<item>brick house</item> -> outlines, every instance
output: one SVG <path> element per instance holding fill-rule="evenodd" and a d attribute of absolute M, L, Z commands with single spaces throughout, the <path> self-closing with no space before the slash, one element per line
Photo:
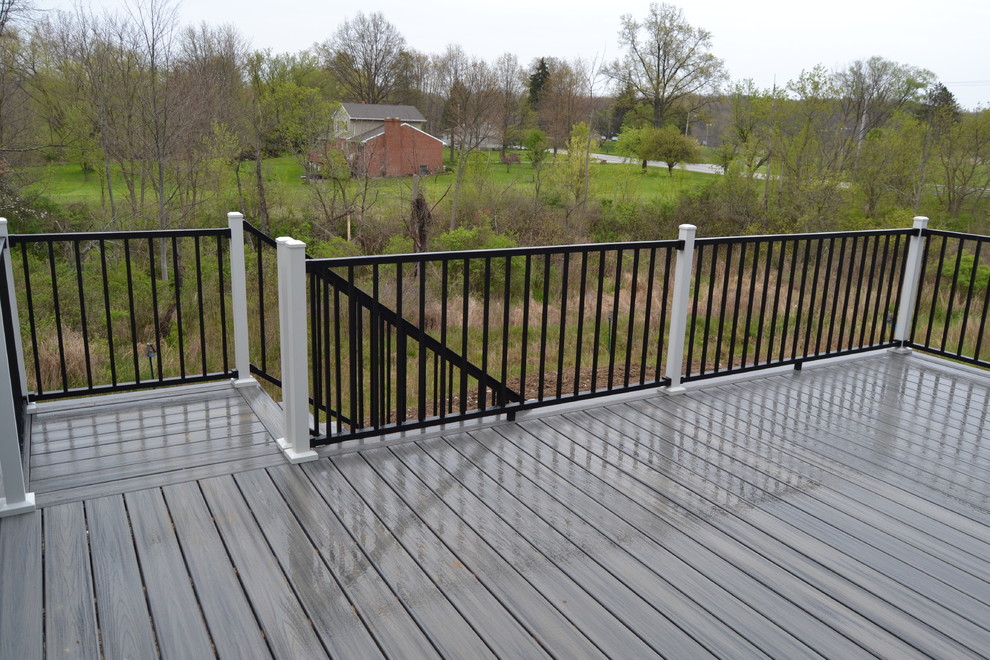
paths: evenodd
<path fill-rule="evenodd" d="M 442 170 L 443 141 L 396 117 L 386 117 L 380 126 L 349 138 L 338 139 L 338 146 L 345 155 L 353 173 L 358 176 L 381 177 L 407 176 L 414 174 L 432 174 Z"/>

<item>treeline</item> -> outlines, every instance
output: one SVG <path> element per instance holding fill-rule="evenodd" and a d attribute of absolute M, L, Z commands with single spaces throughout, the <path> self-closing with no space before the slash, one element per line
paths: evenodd
<path fill-rule="evenodd" d="M 36 220 L 29 229 L 174 227 L 216 223 L 217 213 L 238 208 L 268 231 L 287 231 L 324 240 L 352 234 L 363 250 L 383 249 L 388 232 L 407 236 L 417 248 L 430 228 L 416 227 L 407 210 L 383 205 L 368 180 L 355 180 L 339 157 L 328 150 L 337 129 L 332 116 L 340 102 L 412 104 L 427 116 L 427 130 L 449 142 L 452 173 L 449 193 L 427 201 L 433 224 L 505 232 L 492 221 L 497 212 L 511 213 L 513 227 L 562 228 L 518 237 L 521 242 L 599 237 L 650 238 L 684 220 L 706 225 L 706 233 L 817 229 L 903 222 L 908 213 L 922 212 L 973 228 L 986 221 L 985 200 L 990 183 L 990 111 L 965 112 L 929 71 L 877 57 L 831 73 L 817 66 L 778 89 L 760 90 L 750 81 L 730 82 L 707 30 L 690 25 L 676 6 L 652 4 L 644 18 L 620 18 L 621 57 L 610 63 L 542 57 L 524 66 L 512 52 L 488 62 L 453 44 L 437 54 L 417 52 L 381 13 L 359 14 L 342 22 L 324 42 L 296 53 L 253 52 L 234 26 L 180 26 L 176 6 L 168 0 L 135 0 L 122 15 L 82 9 L 42 15 L 14 11 L 0 15 L 0 204 L 5 215 Z M 692 138 L 707 145 L 728 175 L 673 205 L 589 196 L 588 154 L 616 135 L 620 151 L 636 158 L 688 162 L 703 154 Z M 69 161 L 100 182 L 100 203 L 62 210 L 24 196 L 26 166 Z M 532 191 L 461 186 L 479 149 L 506 150 L 523 145 L 533 154 Z M 266 166 L 268 157 L 293 155 L 305 169 L 312 191 L 303 207 L 288 207 Z M 556 185 L 541 190 L 543 154 L 564 148 L 570 153 Z"/>

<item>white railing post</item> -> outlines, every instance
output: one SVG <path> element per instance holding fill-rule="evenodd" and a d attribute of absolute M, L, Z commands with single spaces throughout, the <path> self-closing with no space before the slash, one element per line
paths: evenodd
<path fill-rule="evenodd" d="M 7 239 L 9 235 L 8 222 L 5 218 L 0 218 L 0 238 L 4 239 L 3 243 L 5 270 L 0 276 L 6 277 L 8 285 L 9 300 L 6 301 L 9 306 L 13 327 L 20 328 L 18 309 L 13 274 L 12 257 Z M 21 384 L 21 392 L 28 392 L 22 339 L 19 333 L 15 333 L 13 339 L 16 351 L 18 372 Z M 33 409 L 34 404 L 29 402 L 29 410 Z"/>
<path fill-rule="evenodd" d="M 230 242 L 229 246 L 231 271 L 232 314 L 233 318 L 235 367 L 238 374 L 233 386 L 240 387 L 257 384 L 251 376 L 250 367 L 249 340 L 244 245 L 244 232 L 243 228 L 244 216 L 240 213 L 232 212 L 227 214 L 228 224 L 230 231 Z"/>
<path fill-rule="evenodd" d="M 3 484 L 3 497 L 0 497 L 0 517 L 5 517 L 35 510 L 35 494 L 26 492 L 22 466 L 20 442 L 18 434 L 17 412 L 14 399 L 14 389 L 11 382 L 11 366 L 8 359 L 6 329 L 0 321 L 0 474 Z M 0 277 L 5 277 L 10 295 L 8 300 L 0 300 L 0 305 L 11 305 L 10 311 L 15 327 L 18 321 L 10 260 L 10 253 L 7 243 L 7 223 L 5 219 L 0 218 L 0 238 L 3 242 L 5 268 Z M 23 363 L 22 352 L 18 334 L 15 332 L 12 338 L 15 343 L 18 362 Z M 17 376 L 22 382 L 21 392 L 26 392 L 26 385 L 23 368 L 19 368 Z"/>
<path fill-rule="evenodd" d="M 279 306 L 281 340 L 281 367 L 284 419 L 283 438 L 278 440 L 284 454 L 294 464 L 316 459 L 318 454 L 310 448 L 309 419 L 306 282 L 305 263 L 305 243 L 288 237 L 278 237 L 277 242 Z"/>
<path fill-rule="evenodd" d="M 671 309 L 666 368 L 666 374 L 671 383 L 666 389 L 667 394 L 676 394 L 684 392 L 684 388 L 681 384 L 683 369 L 685 341 L 694 255 L 694 245 L 697 226 L 685 224 L 679 227 L 679 240 L 683 246 L 678 250 L 675 268 L 673 286 L 674 291 Z"/>
<path fill-rule="evenodd" d="M 922 216 L 916 216 L 912 224 L 917 233 L 911 237 L 905 263 L 904 279 L 899 304 L 899 309 L 894 330 L 893 339 L 899 345 L 892 350 L 899 352 L 910 352 L 910 348 L 903 345 L 910 339 L 913 322 L 914 309 L 921 284 L 920 280 L 924 241 L 923 230 L 928 226 L 929 218 Z"/>

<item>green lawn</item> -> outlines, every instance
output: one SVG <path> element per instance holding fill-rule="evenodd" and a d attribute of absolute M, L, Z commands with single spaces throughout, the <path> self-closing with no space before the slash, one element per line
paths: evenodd
<path fill-rule="evenodd" d="M 665 169 L 649 168 L 644 173 L 637 164 L 611 164 L 592 160 L 590 167 L 591 181 L 588 194 L 592 199 L 633 201 L 672 200 L 711 181 L 712 176 L 676 169 L 670 177 Z M 493 198 L 510 194 L 525 196 L 533 195 L 535 174 L 526 151 L 517 152 L 522 162 L 510 165 L 500 164 L 498 152 L 482 152 L 474 155 L 463 177 L 462 196 L 483 194 Z M 79 165 L 55 163 L 23 169 L 29 191 L 44 194 L 60 205 L 84 204 L 99 206 L 105 202 L 105 185 L 100 176 L 93 172 L 85 177 Z M 296 157 L 286 156 L 264 160 L 266 190 L 273 219 L 284 213 L 299 218 L 307 217 L 313 201 L 313 188 L 303 180 L 303 166 Z M 412 177 L 370 180 L 369 184 L 379 211 L 400 213 L 405 211 L 411 197 Z M 205 197 L 217 196 L 225 204 L 237 206 L 236 178 L 231 164 L 216 164 L 212 175 L 203 186 Z M 454 164 L 448 161 L 446 173 L 423 177 L 420 184 L 429 203 L 450 204 L 456 178 Z M 241 163 L 240 178 L 245 195 L 255 195 L 254 162 Z M 549 156 L 544 168 L 542 196 L 553 196 L 552 182 L 553 157 Z M 123 178 L 118 175 L 113 181 L 118 202 L 124 199 L 125 188 Z M 153 204 L 155 198 L 150 180 L 146 184 L 146 203 Z"/>

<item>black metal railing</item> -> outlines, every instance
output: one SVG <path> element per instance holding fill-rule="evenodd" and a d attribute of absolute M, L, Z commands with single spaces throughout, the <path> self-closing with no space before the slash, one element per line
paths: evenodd
<path fill-rule="evenodd" d="M 935 230 L 924 230 L 925 244 L 922 258 L 918 292 L 909 344 L 916 349 L 979 366 L 990 367 L 990 340 L 987 336 L 990 307 L 990 237 Z"/>
<path fill-rule="evenodd" d="M 26 373 L 31 399 L 40 400 L 230 378 L 237 375 L 231 363 L 229 262 L 227 257 L 230 229 L 202 229 L 97 233 L 31 234 L 9 236 L 19 308 L 25 321 L 21 325 Z"/>
<path fill-rule="evenodd" d="M 571 246 L 319 260 L 308 260 L 313 431 L 323 442 L 456 421 L 667 384 L 662 376 L 672 267 L 677 241 Z"/>
<path fill-rule="evenodd" d="M 251 372 L 268 384 L 270 392 L 274 394 L 282 387 L 281 376 L 278 304 L 277 260 L 276 241 L 256 227 L 245 221 L 243 225 L 245 236 L 245 260 L 248 308 L 249 340 L 251 364 Z"/>
<path fill-rule="evenodd" d="M 686 341 L 684 381 L 694 380 L 860 352 L 894 346 L 894 323 L 897 315 L 908 243 L 912 229 L 815 234 L 697 239 L 695 243 L 694 270 Z"/>

